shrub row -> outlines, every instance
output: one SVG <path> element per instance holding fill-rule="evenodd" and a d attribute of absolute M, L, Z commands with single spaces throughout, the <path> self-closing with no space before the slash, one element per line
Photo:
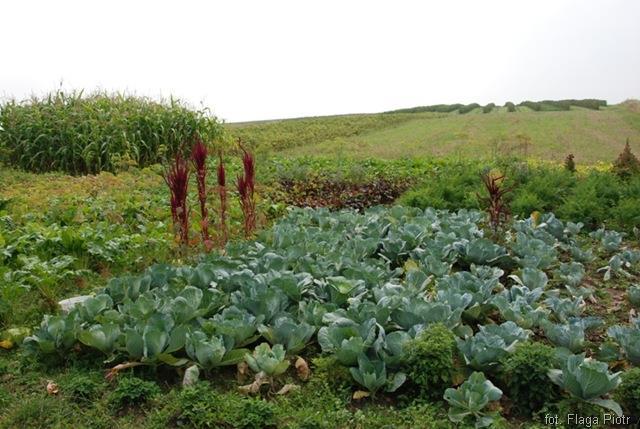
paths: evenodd
<path fill-rule="evenodd" d="M 425 112 L 442 113 L 450 113 L 458 110 L 464 107 L 464 104 L 442 104 L 423 106 L 416 106 L 418 107 L 400 109 L 386 112 L 384 113 L 421 113 Z"/>
<path fill-rule="evenodd" d="M 150 99 L 119 94 L 95 93 L 86 95 L 81 92 L 68 93 L 58 91 L 39 98 L 35 97 L 25 101 L 10 100 L 0 106 L 0 160 L 16 167 L 35 172 L 62 171 L 73 174 L 95 173 L 101 171 L 116 171 L 122 164 L 134 163 L 142 167 L 161 162 L 165 157 L 174 153 L 197 132 L 206 142 L 218 138 L 223 130 L 215 117 L 210 116 L 206 110 L 191 110 L 176 99 L 159 102 Z"/>
<path fill-rule="evenodd" d="M 563 111 L 570 110 L 571 106 L 576 106 L 596 110 L 607 106 L 606 100 L 590 99 L 585 99 L 581 100 L 575 99 L 566 99 L 564 100 L 545 100 L 537 102 L 527 100 L 520 103 L 519 106 L 527 107 L 535 111 Z M 440 104 L 401 109 L 385 112 L 386 113 L 421 113 L 425 112 L 446 113 L 457 111 L 462 114 L 467 113 L 482 106 L 476 103 L 466 105 L 462 104 Z M 483 107 L 483 113 L 489 113 L 497 106 L 493 103 L 490 103 Z M 506 102 L 505 106 L 509 112 L 516 112 L 515 104 L 511 102 Z"/>
<path fill-rule="evenodd" d="M 527 107 L 535 111 L 568 111 L 573 106 L 581 107 L 594 110 L 598 110 L 602 107 L 608 106 L 606 100 L 590 99 L 576 100 L 578 99 L 565 99 L 563 100 L 545 100 L 537 102 L 529 101 L 523 101 L 518 105 Z"/>

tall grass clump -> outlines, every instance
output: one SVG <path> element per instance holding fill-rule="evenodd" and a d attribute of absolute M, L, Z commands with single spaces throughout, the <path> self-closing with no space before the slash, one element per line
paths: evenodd
<path fill-rule="evenodd" d="M 172 99 L 158 102 L 148 98 L 100 92 L 85 94 L 81 91 L 69 93 L 59 90 L 41 98 L 37 97 L 22 101 L 11 100 L 0 105 L 0 160 L 10 165 L 34 172 L 61 171 L 76 175 L 118 170 L 122 164 L 133 164 L 142 167 L 161 162 L 165 159 L 170 158 L 180 149 L 180 145 L 197 134 L 205 141 L 211 141 L 222 135 L 222 127 L 215 117 L 209 115 L 208 110 L 191 110 L 178 100 Z"/>

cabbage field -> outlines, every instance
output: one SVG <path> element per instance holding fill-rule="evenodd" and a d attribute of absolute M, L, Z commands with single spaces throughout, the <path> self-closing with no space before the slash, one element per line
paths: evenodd
<path fill-rule="evenodd" d="M 438 110 L 339 116 L 225 125 L 205 111 L 194 111 L 177 101 L 159 102 L 120 95 L 63 93 L 0 105 L 0 428 L 268 428 L 307 429 L 633 427 L 640 415 L 640 162 L 634 154 L 639 114 L 632 103 L 588 109 L 574 106 L 552 112 L 527 106 L 458 106 L 456 112 Z M 423 130 L 461 142 L 471 138 L 454 130 L 469 123 L 478 124 L 473 152 L 435 158 L 423 144 L 439 147 Z M 594 138 L 572 132 L 563 137 L 588 146 L 559 146 L 549 130 L 578 120 L 601 124 Z M 534 147 L 535 159 L 504 149 L 523 142 Z M 375 148 L 401 151 L 384 157 Z M 504 123 L 519 128 L 501 134 Z M 349 149 L 322 153 L 335 145 Z"/>
<path fill-rule="evenodd" d="M 320 209 L 292 209 L 287 216 L 253 240 L 229 244 L 224 254 L 210 253 L 193 265 L 154 265 L 140 275 L 118 277 L 69 312 L 45 316 L 39 329 L 25 339 L 25 347 L 38 355 L 59 356 L 99 355 L 114 378 L 131 367 L 147 367 L 182 374 L 185 385 L 230 374 L 228 367 L 238 372 L 237 388 L 249 395 L 268 397 L 279 394 L 295 395 L 314 370 L 310 362 L 321 355 L 330 377 L 342 377 L 354 402 L 430 397 L 445 404 L 449 421 L 480 427 L 509 424 L 501 415 L 517 415 L 514 409 L 524 407 L 529 417 L 542 409 L 577 406 L 586 411 L 630 415 L 614 397 L 624 369 L 640 364 L 640 321 L 632 308 L 640 305 L 640 286 L 627 285 L 639 275 L 640 251 L 627 246 L 622 234 L 607 229 L 584 233 L 580 223 L 561 222 L 550 213 L 512 222 L 499 236 L 486 232 L 483 212 L 463 210 L 452 212 L 396 206 L 371 208 L 363 213 Z M 411 362 L 421 355 L 420 344 L 439 335 L 445 339 L 425 352 L 438 353 L 439 362 L 422 362 L 419 372 Z M 522 387 L 534 381 L 531 389 L 549 396 L 530 399 Z M 547 358 L 542 369 L 535 368 L 537 354 Z M 529 374 L 517 373 L 531 366 Z M 615 282 L 616 294 L 608 290 Z"/>

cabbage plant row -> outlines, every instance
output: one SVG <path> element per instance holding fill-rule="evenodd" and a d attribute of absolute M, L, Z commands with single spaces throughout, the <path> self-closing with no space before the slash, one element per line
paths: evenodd
<path fill-rule="evenodd" d="M 624 248 L 619 233 L 599 230 L 588 239 L 580 224 L 561 222 L 551 214 L 513 222 L 497 241 L 483 231 L 484 214 L 474 211 L 453 212 L 397 207 L 377 207 L 360 214 L 352 211 L 332 212 L 321 209 L 296 209 L 253 241 L 228 244 L 224 255 L 206 254 L 196 266 L 155 265 L 141 275 L 115 278 L 102 290 L 66 314 L 46 316 L 38 330 L 24 341 L 27 347 L 42 353 L 61 353 L 79 344 L 102 351 L 108 361 L 137 361 L 149 364 L 194 365 L 206 370 L 247 360 L 253 370 L 273 377 L 287 370 L 289 357 L 299 354 L 312 342 L 317 342 L 323 353 L 334 355 L 339 363 L 349 368 L 354 379 L 371 393 L 396 390 L 407 378 L 399 370 L 407 343 L 432 323 L 443 323 L 457 335 L 458 348 L 474 378 L 458 389 L 486 389 L 486 398 L 496 398 L 496 387 L 483 378 L 519 343 L 532 340 L 534 329 L 566 352 L 566 367 L 553 369 L 552 378 L 570 394 L 620 411 L 602 396 L 618 385 L 618 375 L 610 373 L 606 364 L 594 363 L 584 355 L 585 333 L 604 322 L 582 314 L 594 290 L 583 285 L 584 264 L 595 259 L 585 240 L 599 240 L 602 250 L 609 253 L 615 266 L 603 267 L 603 280 L 637 269 L 640 252 Z M 636 365 L 640 365 L 640 323 L 608 328 L 617 352 Z M 471 410 L 479 407 L 478 403 L 464 405 L 464 392 L 447 393 L 457 417 L 471 413 L 482 423 L 491 420 Z"/>

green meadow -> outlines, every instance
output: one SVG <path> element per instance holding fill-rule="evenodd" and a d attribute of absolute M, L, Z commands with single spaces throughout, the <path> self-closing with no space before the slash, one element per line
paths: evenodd
<path fill-rule="evenodd" d="M 508 112 L 503 106 L 484 114 L 479 107 L 468 113 L 403 113 L 337 116 L 281 120 L 258 123 L 245 123 L 229 124 L 230 133 L 260 148 L 268 149 L 286 156 L 314 156 L 393 159 L 431 157 L 448 157 L 472 159 L 486 159 L 498 156 L 513 156 L 561 162 L 570 152 L 575 155 L 577 163 L 590 164 L 613 161 L 628 137 L 633 150 L 640 151 L 640 110 L 634 101 L 593 110 L 572 106 L 570 111 L 535 111 L 519 105 L 514 112 Z"/>

